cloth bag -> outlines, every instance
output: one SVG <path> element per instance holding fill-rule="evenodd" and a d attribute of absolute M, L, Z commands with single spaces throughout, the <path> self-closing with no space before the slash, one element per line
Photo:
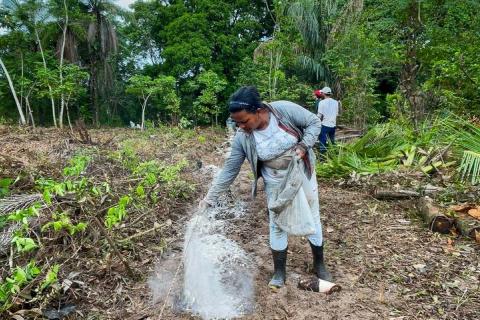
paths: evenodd
<path fill-rule="evenodd" d="M 298 156 L 294 156 L 289 165 L 285 177 L 274 192 L 273 198 L 269 202 L 268 207 L 274 214 L 274 222 L 283 230 L 289 234 L 299 236 L 303 236 L 310 235 L 315 233 L 315 224 L 312 212 L 312 205 L 314 198 L 313 190 L 308 187 L 307 178 L 304 172 L 304 166 L 303 162 Z"/>

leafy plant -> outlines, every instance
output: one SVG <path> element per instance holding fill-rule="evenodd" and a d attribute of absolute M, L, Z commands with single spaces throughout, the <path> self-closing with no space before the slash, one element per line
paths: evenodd
<path fill-rule="evenodd" d="M 44 291 L 47 288 L 52 286 L 58 282 L 58 274 L 60 265 L 56 264 L 50 268 L 46 275 L 44 280 L 40 283 L 38 290 L 40 292 Z"/>
<path fill-rule="evenodd" d="M 12 296 L 19 293 L 21 289 L 34 279 L 39 275 L 41 271 L 36 265 L 35 261 L 30 261 L 26 266 L 22 268 L 17 266 L 13 271 L 11 275 L 4 280 L 5 281 L 0 282 L 0 303 L 2 303 L 0 310 L 1 311 L 8 309 L 10 306 Z"/>
<path fill-rule="evenodd" d="M 200 72 L 192 85 L 195 88 L 201 90 L 200 94 L 196 101 L 193 104 L 194 114 L 200 119 L 208 119 L 208 116 L 213 116 L 215 119 L 215 125 L 218 125 L 218 117 L 221 112 L 218 102 L 218 96 L 221 91 L 223 91 L 227 84 L 226 80 L 211 70 Z"/>
<path fill-rule="evenodd" d="M 63 170 L 63 174 L 68 177 L 71 176 L 78 176 L 84 172 L 92 158 L 86 155 L 78 155 L 72 158 L 69 160 L 70 166 L 64 168 Z"/>
<path fill-rule="evenodd" d="M 25 225 L 28 225 L 28 219 L 32 217 L 39 216 L 39 214 L 38 209 L 40 205 L 37 203 L 27 208 L 18 210 L 8 215 L 7 220 L 20 222 Z"/>
<path fill-rule="evenodd" d="M 11 242 L 16 245 L 17 252 L 22 253 L 23 253 L 29 252 L 39 247 L 38 246 L 34 240 L 28 237 L 24 237 L 19 234 L 13 237 Z"/>
<path fill-rule="evenodd" d="M 450 114 L 449 121 L 444 123 L 444 137 L 449 140 L 454 148 L 455 153 L 462 159 L 458 169 L 461 175 L 461 179 L 464 181 L 469 181 L 473 184 L 476 184 L 480 182 L 480 127 L 470 121 L 460 117 L 456 116 Z"/>
<path fill-rule="evenodd" d="M 475 151 L 465 150 L 462 159 L 459 169 L 462 175 L 461 177 L 465 180 L 469 178 L 472 184 L 476 184 L 480 182 L 480 153 L 474 152 Z"/>
<path fill-rule="evenodd" d="M 0 198 L 1 198 L 9 194 L 9 188 L 11 184 L 12 184 L 14 180 L 10 178 L 1 178 L 0 181 Z"/>
<path fill-rule="evenodd" d="M 118 225 L 126 216 L 127 214 L 127 207 L 128 205 L 131 201 L 131 197 L 127 195 L 120 198 L 120 199 L 117 205 L 114 206 L 108 209 L 105 220 L 105 225 L 110 229 L 114 226 Z"/>
<path fill-rule="evenodd" d="M 42 226 L 41 231 L 45 231 L 51 228 L 57 232 L 62 230 L 66 230 L 69 234 L 73 236 L 78 232 L 81 232 L 85 230 L 87 226 L 87 224 L 83 222 L 80 222 L 76 224 L 73 224 L 70 218 L 66 212 L 62 212 L 60 213 L 53 213 L 51 217 L 55 220 L 49 222 Z"/>

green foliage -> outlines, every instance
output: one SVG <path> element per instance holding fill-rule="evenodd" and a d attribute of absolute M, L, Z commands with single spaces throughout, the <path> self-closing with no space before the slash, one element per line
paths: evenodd
<path fill-rule="evenodd" d="M 10 305 L 12 296 L 19 293 L 21 289 L 37 277 L 41 272 L 34 261 L 30 261 L 24 268 L 18 267 L 15 268 L 10 276 L 0 283 L 0 302 L 2 305 L 0 308 L 0 312 L 8 309 Z"/>
<path fill-rule="evenodd" d="M 177 119 L 180 111 L 180 101 L 176 92 L 176 81 L 174 77 L 161 75 L 154 79 L 149 76 L 143 75 L 134 75 L 129 80 L 129 84 L 126 89 L 126 92 L 138 96 L 142 102 L 142 129 L 144 128 L 145 114 L 145 110 L 148 102 L 151 97 L 156 97 L 160 105 L 170 112 L 173 118 Z"/>
<path fill-rule="evenodd" d="M 78 176 L 82 174 L 84 172 L 88 165 L 91 160 L 91 157 L 86 155 L 78 155 L 72 158 L 71 158 L 69 162 L 70 166 L 64 168 L 63 170 L 63 174 L 68 177 L 69 176 Z"/>
<path fill-rule="evenodd" d="M 480 180 L 480 154 L 472 151 L 465 151 L 459 169 L 462 175 L 462 179 L 467 179 L 470 177 L 471 184 L 477 184 Z"/>
<path fill-rule="evenodd" d="M 320 176 L 327 177 L 344 177 L 353 173 L 361 175 L 366 175 L 396 170 L 401 168 L 419 170 L 428 174 L 441 164 L 427 163 L 427 159 L 431 160 L 449 144 L 449 139 L 445 138 L 444 133 L 438 128 L 445 128 L 450 119 L 438 118 L 425 122 L 417 130 L 408 122 L 392 121 L 374 126 L 360 138 L 351 143 L 330 148 L 327 154 L 327 161 L 317 165 L 317 171 Z M 442 167 L 452 165 L 445 163 L 441 162 Z M 432 164 L 432 168 L 426 167 Z"/>
<path fill-rule="evenodd" d="M 115 226 L 117 225 L 126 217 L 127 213 L 127 207 L 130 203 L 131 201 L 131 197 L 127 195 L 122 197 L 121 197 L 117 205 L 114 206 L 108 209 L 107 212 L 105 219 L 105 223 L 106 227 L 110 229 Z"/>
<path fill-rule="evenodd" d="M 40 283 L 39 289 L 39 293 L 50 287 L 58 283 L 58 274 L 60 266 L 58 264 L 54 264 L 49 270 L 46 275 L 44 280 Z"/>
<path fill-rule="evenodd" d="M 325 54 L 325 61 L 327 61 L 330 67 L 341 80 L 344 94 L 342 101 L 343 113 L 341 116 L 342 120 L 353 125 L 358 128 L 365 128 L 368 124 L 377 123 L 380 117 L 380 112 L 385 113 L 385 110 L 379 110 L 378 105 L 379 101 L 375 92 L 376 81 L 375 76 L 375 72 L 379 72 L 378 67 L 380 63 L 381 59 L 385 59 L 387 49 L 383 45 L 378 39 L 378 35 L 357 25 L 353 25 L 334 42 L 332 46 Z"/>
<path fill-rule="evenodd" d="M 77 180 L 72 180 L 68 179 L 63 182 L 58 182 L 51 179 L 47 179 L 41 178 L 36 181 L 37 187 L 42 193 L 44 199 L 47 204 L 51 204 L 51 200 L 54 195 L 64 196 L 68 192 L 73 192 L 79 195 L 83 193 L 88 191 L 89 182 L 86 177 L 82 177 L 81 179 Z"/>
<path fill-rule="evenodd" d="M 0 198 L 7 196 L 9 193 L 9 189 L 10 185 L 14 182 L 14 180 L 10 178 L 1 178 L 0 181 Z"/>
<path fill-rule="evenodd" d="M 469 181 L 473 184 L 476 184 L 480 182 L 480 128 L 475 124 L 469 121 L 459 117 L 451 116 L 448 122 L 445 122 L 444 126 L 445 132 L 444 134 L 445 138 L 449 140 L 454 148 L 458 157 L 462 159 L 460 165 L 459 170 L 463 181 Z"/>
<path fill-rule="evenodd" d="M 21 236 L 21 234 L 17 233 L 12 239 L 12 243 L 16 245 L 17 252 L 22 253 L 30 252 L 31 251 L 37 248 L 38 248 L 38 246 L 33 239 L 26 237 Z"/>
<path fill-rule="evenodd" d="M 311 98 L 311 94 L 314 90 L 313 86 L 303 81 L 297 76 L 293 74 L 288 74 L 281 69 L 290 65 L 288 61 L 281 65 L 274 71 L 270 71 L 270 59 L 267 57 L 259 57 L 254 61 L 249 58 L 243 59 L 241 66 L 241 70 L 237 82 L 237 86 L 251 85 L 255 85 L 259 91 L 261 96 L 271 101 L 276 100 L 289 100 L 297 103 L 301 105 L 313 105 L 313 101 Z M 266 45 L 266 50 L 270 47 Z"/>
<path fill-rule="evenodd" d="M 135 141 L 131 140 L 127 140 L 122 143 L 122 145 L 121 149 L 113 153 L 112 154 L 113 158 L 120 161 L 124 167 L 131 171 L 132 171 L 137 167 L 140 162 L 140 160 L 136 152 L 134 147 Z"/>
<path fill-rule="evenodd" d="M 220 107 L 218 104 L 218 96 L 220 92 L 224 90 L 227 84 L 226 80 L 217 75 L 213 70 L 207 70 L 209 71 L 204 71 L 199 74 L 192 85 L 195 90 L 200 90 L 200 94 L 197 99 L 193 104 L 194 113 L 197 119 L 200 119 L 204 121 L 208 121 L 209 116 L 215 117 L 215 124 L 218 125 L 218 117 L 221 113 Z"/>
<path fill-rule="evenodd" d="M 184 159 L 173 165 L 165 165 L 155 160 L 149 161 L 139 164 L 133 173 L 143 178 L 136 190 L 136 194 L 143 199 L 145 193 L 144 188 L 149 188 L 154 186 L 160 182 L 170 197 L 174 198 L 179 197 L 186 198 L 193 190 L 193 186 L 184 181 L 180 177 L 180 173 L 182 169 L 188 166 L 188 162 Z"/>
<path fill-rule="evenodd" d="M 78 232 L 82 232 L 86 229 L 87 225 L 86 223 L 80 222 L 76 224 L 73 224 L 70 218 L 66 212 L 59 213 L 53 213 L 52 216 L 53 221 L 48 222 L 42 226 L 41 231 L 43 232 L 49 229 L 53 228 L 54 231 L 58 232 L 62 230 L 66 230 L 69 234 L 73 236 Z"/>
<path fill-rule="evenodd" d="M 203 144 L 207 141 L 205 136 L 201 135 L 199 135 L 197 139 L 199 143 L 200 142 L 202 144 Z"/>
<path fill-rule="evenodd" d="M 411 122 L 398 120 L 374 126 L 361 138 L 351 143 L 330 148 L 327 154 L 328 161 L 317 164 L 317 171 L 320 176 L 329 177 L 344 177 L 354 172 L 358 174 L 369 174 L 402 169 L 417 170 L 429 175 L 438 169 L 458 165 L 459 178 L 464 181 L 468 181 L 472 184 L 480 183 L 480 128 L 473 123 L 469 121 L 453 115 L 448 116 L 440 116 L 430 120 L 426 120 L 415 128 Z M 449 156 L 445 151 L 451 151 Z"/>
<path fill-rule="evenodd" d="M 179 128 L 183 129 L 187 129 L 192 127 L 193 122 L 184 117 L 181 117 L 179 122 L 178 124 Z"/>
<path fill-rule="evenodd" d="M 39 215 L 38 209 L 40 205 L 38 204 L 33 204 L 33 205 L 29 207 L 24 209 L 16 210 L 15 212 L 11 213 L 7 216 L 7 220 L 12 221 L 20 222 L 25 225 L 28 225 L 28 219 L 32 217 L 38 217 Z"/>

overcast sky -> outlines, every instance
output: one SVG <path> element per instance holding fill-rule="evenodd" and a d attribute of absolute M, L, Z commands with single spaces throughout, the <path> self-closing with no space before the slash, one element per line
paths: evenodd
<path fill-rule="evenodd" d="M 117 0 L 116 3 L 120 6 L 126 8 L 128 8 L 129 5 L 135 1 L 136 0 Z"/>

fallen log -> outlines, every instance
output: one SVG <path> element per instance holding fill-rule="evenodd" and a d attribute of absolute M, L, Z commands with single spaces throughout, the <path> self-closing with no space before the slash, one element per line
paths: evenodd
<path fill-rule="evenodd" d="M 461 212 L 457 212 L 457 217 L 455 221 L 455 225 L 457 229 L 463 236 L 471 238 L 475 240 L 476 240 L 476 233 L 480 233 L 480 220 L 477 219 L 467 214 Z"/>
<path fill-rule="evenodd" d="M 417 198 L 421 196 L 422 195 L 418 192 L 409 190 L 400 190 L 396 191 L 390 190 L 375 189 L 373 192 L 372 196 L 377 199 L 380 200 L 397 200 L 406 199 Z"/>
<path fill-rule="evenodd" d="M 418 199 L 416 204 L 417 210 L 429 227 L 430 231 L 437 232 L 444 234 L 448 234 L 454 225 L 454 220 L 448 217 L 441 212 L 440 208 L 434 205 L 432 199 L 428 197 L 423 197 Z"/>
<path fill-rule="evenodd" d="M 358 134 L 340 135 L 336 136 L 335 139 L 336 141 L 341 142 L 345 142 L 351 140 L 355 138 L 358 138 L 362 136 L 362 134 L 360 133 Z"/>

